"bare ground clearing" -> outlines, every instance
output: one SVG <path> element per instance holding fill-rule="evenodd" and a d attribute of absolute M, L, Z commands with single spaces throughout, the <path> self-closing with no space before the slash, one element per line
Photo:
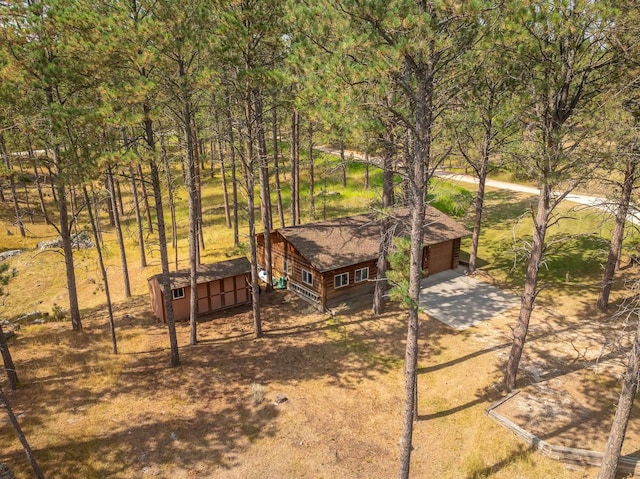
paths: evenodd
<path fill-rule="evenodd" d="M 49 323 L 22 329 L 11 346 L 23 386 L 9 395 L 47 477 L 118 478 L 145 477 L 182 478 L 374 478 L 395 476 L 401 415 L 405 314 L 394 308 L 380 318 L 372 318 L 367 305 L 340 312 L 335 319 L 318 313 L 289 292 L 277 292 L 263 298 L 265 339 L 252 340 L 250 312 L 227 312 L 199 324 L 201 343 L 191 348 L 188 344 L 188 324 L 178 325 L 182 367 L 169 369 L 166 329 L 149 316 L 146 296 L 118 307 L 117 319 L 120 355 L 111 356 L 105 311 L 84 312 L 85 332 L 73 333 L 67 323 Z M 517 313 L 513 311 L 464 331 L 455 331 L 425 315 L 422 319 L 419 388 L 419 420 L 415 425 L 412 476 L 418 478 L 595 478 L 596 470 L 562 465 L 528 449 L 483 412 L 499 396 L 494 387 L 501 377 L 501 367 L 508 351 L 510 328 Z M 622 336 L 620 326 L 595 314 L 584 297 L 573 296 L 542 304 L 535 314 L 522 371 L 523 403 L 509 402 L 499 411 L 554 444 L 600 448 L 605 440 L 617 393 L 611 373 L 620 367 L 619 357 L 602 350 L 602 343 Z M 0 430 L 0 460 L 13 466 L 19 478 L 31 477 L 24 455 L 8 424 L 2 423 Z M 635 418 L 624 451 L 637 452 L 640 439 Z M 276 406 L 274 399 L 281 393 L 289 400 Z"/>

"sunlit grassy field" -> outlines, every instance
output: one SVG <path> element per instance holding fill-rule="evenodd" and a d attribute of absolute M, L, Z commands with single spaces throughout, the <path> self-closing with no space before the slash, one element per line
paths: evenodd
<path fill-rule="evenodd" d="M 8 317 L 14 317 L 37 310 L 48 312 L 56 305 L 64 307 L 67 301 L 63 257 L 58 250 L 39 250 L 36 243 L 56 236 L 58 232 L 36 215 L 32 223 L 26 220 L 27 238 L 20 238 L 11 206 L 5 202 L 0 210 L 5 225 L 0 231 L 0 251 L 22 249 L 25 253 L 8 261 L 17 273 L 6 290 L 2 314 Z M 541 281 L 561 287 L 595 287 L 605 257 L 612 223 L 601 211 L 577 206 L 567 202 L 558 209 L 557 216 L 562 219 L 549 230 L 550 246 L 541 273 Z M 479 254 L 481 268 L 503 283 L 515 288 L 521 286 L 525 261 L 527 241 L 531 234 L 531 208 L 535 208 L 535 199 L 525 195 L 488 189 Z M 315 157 L 315 219 L 333 218 L 366 211 L 381 202 L 382 175 L 380 169 L 370 168 L 368 189 L 364 188 L 364 164 L 355 162 L 349 163 L 347 187 L 342 187 L 339 158 L 319 152 Z M 203 231 L 205 248 L 201 253 L 202 261 L 209 262 L 245 254 L 248 248 L 246 205 L 246 195 L 239 183 L 239 215 L 241 248 L 233 249 L 233 233 L 225 224 L 220 172 L 216 170 L 213 176 L 205 168 L 202 175 Z M 127 259 L 133 295 L 144 295 L 147 291 L 146 278 L 160 271 L 157 235 L 149 232 L 145 221 L 143 233 L 148 266 L 142 268 L 129 182 L 122 181 L 121 188 L 124 200 L 123 230 L 127 248 Z M 456 185 L 434 179 L 429 187 L 431 204 L 457 218 L 468 226 L 472 225 L 473 192 L 467 184 Z M 77 280 L 81 308 L 93 308 L 104 302 L 103 288 L 95 250 L 79 250 L 75 255 Z M 178 244 L 177 250 L 169 246 L 169 256 L 173 270 L 188 267 L 188 219 L 186 191 L 180 181 L 174 181 Z M 103 206 L 101 221 L 104 234 L 104 250 L 114 301 L 124 301 L 120 256 L 113 228 L 108 226 L 106 210 Z M 303 157 L 301 195 L 302 222 L 311 221 L 307 161 Z M 291 221 L 288 164 L 281 165 L 281 193 L 285 223 Z M 81 209 L 75 229 L 90 232 L 85 211 Z M 629 230 L 625 244 L 628 250 L 634 250 L 638 239 L 636 232 Z M 275 228 L 280 226 L 276 206 L 276 195 L 272 181 L 273 220 Z M 169 238 L 172 232 L 166 191 L 164 205 Z M 463 258 L 471 243 L 467 238 L 463 244 Z M 257 209 L 257 231 L 261 231 L 260 216 Z M 51 204 L 48 211 L 55 217 L 55 208 Z M 173 176 L 180 173 L 177 165 Z"/>

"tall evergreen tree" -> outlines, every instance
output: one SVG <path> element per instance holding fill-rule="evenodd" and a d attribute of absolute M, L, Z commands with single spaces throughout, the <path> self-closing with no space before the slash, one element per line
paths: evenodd
<path fill-rule="evenodd" d="M 335 3 L 338 10 L 351 20 L 350 36 L 346 38 L 341 50 L 343 57 L 353 59 L 354 85 L 365 85 L 378 101 L 375 107 L 397 118 L 406 130 L 411 146 L 405 153 L 405 163 L 401 172 L 404 176 L 408 203 L 411 213 L 410 256 L 410 271 L 407 295 L 409 300 L 405 365 L 405 397 L 398 478 L 407 478 L 409 474 L 414 420 L 416 416 L 418 340 L 419 332 L 418 301 L 423 249 L 426 185 L 437 163 L 432 150 L 436 122 L 449 104 L 455 92 L 450 90 L 451 80 L 459 59 L 470 46 L 476 34 L 476 18 L 475 5 L 464 6 L 458 3 L 429 1 L 419 2 L 393 1 L 360 3 L 343 1 Z M 391 104 L 385 101 L 388 88 L 398 92 L 398 97 Z"/>
<path fill-rule="evenodd" d="M 538 284 L 538 274 L 547 248 L 546 237 L 549 226 L 557 221 L 553 214 L 560 202 L 575 188 L 589 178 L 601 159 L 595 147 L 581 148 L 597 135 L 596 124 L 592 122 L 599 106 L 595 100 L 604 92 L 615 74 L 614 64 L 615 58 L 607 41 L 615 13 L 604 3 L 595 3 L 588 0 L 564 0 L 559 2 L 532 3 L 512 5 L 515 10 L 508 13 L 514 18 L 512 37 L 513 43 L 511 61 L 521 65 L 524 76 L 521 80 L 528 85 L 523 103 L 530 106 L 524 112 L 523 119 L 528 125 L 524 143 L 518 159 L 519 166 L 539 185 L 540 193 L 536 210 L 531 212 L 533 229 L 519 316 L 513 331 L 513 339 L 503 382 L 504 391 L 510 391 L 515 387 L 517 373 L 537 295 L 540 291 Z"/>

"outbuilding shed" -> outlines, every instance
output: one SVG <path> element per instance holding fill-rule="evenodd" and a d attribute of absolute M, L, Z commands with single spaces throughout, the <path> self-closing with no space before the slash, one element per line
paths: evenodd
<path fill-rule="evenodd" d="M 197 281 L 198 287 L 198 315 L 203 315 L 228 308 L 251 303 L 251 297 L 249 293 L 250 277 L 250 264 L 247 258 L 242 257 L 236 259 L 208 264 L 203 264 L 198 267 Z M 170 273 L 170 281 L 175 321 L 185 321 L 189 319 L 190 313 L 190 268 Z M 162 284 L 162 275 L 158 274 L 148 279 L 151 307 L 154 314 L 165 323 L 164 295 Z"/>

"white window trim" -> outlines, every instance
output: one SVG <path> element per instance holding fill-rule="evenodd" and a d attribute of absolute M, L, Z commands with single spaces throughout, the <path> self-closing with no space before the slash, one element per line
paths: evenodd
<path fill-rule="evenodd" d="M 185 297 L 185 292 L 184 287 L 179 288 L 173 289 L 172 290 L 172 299 L 174 300 L 181 299 Z"/>
<path fill-rule="evenodd" d="M 349 273 L 347 272 L 348 273 L 343 273 L 334 275 L 334 289 L 338 289 L 349 285 Z M 343 278 L 346 277 L 346 282 L 342 283 L 341 279 L 340 282 L 341 284 L 338 285 L 337 283 L 339 279 L 339 278 Z"/>
<path fill-rule="evenodd" d="M 291 275 L 293 270 L 293 265 L 291 259 L 285 258 L 283 260 L 283 269 L 285 273 Z"/>
<path fill-rule="evenodd" d="M 356 283 L 366 281 L 369 279 L 369 267 L 364 267 L 366 268 L 362 268 L 355 270 L 354 278 L 354 282 Z M 358 273 L 364 271 L 366 271 L 366 277 L 362 277 L 362 275 L 360 275 L 360 279 L 358 279 Z"/>
<path fill-rule="evenodd" d="M 313 286 L 313 274 L 311 271 L 304 269 L 302 269 L 302 281 L 303 283 L 308 285 Z M 305 276 L 307 276 L 310 278 L 310 282 L 305 280 Z"/>

